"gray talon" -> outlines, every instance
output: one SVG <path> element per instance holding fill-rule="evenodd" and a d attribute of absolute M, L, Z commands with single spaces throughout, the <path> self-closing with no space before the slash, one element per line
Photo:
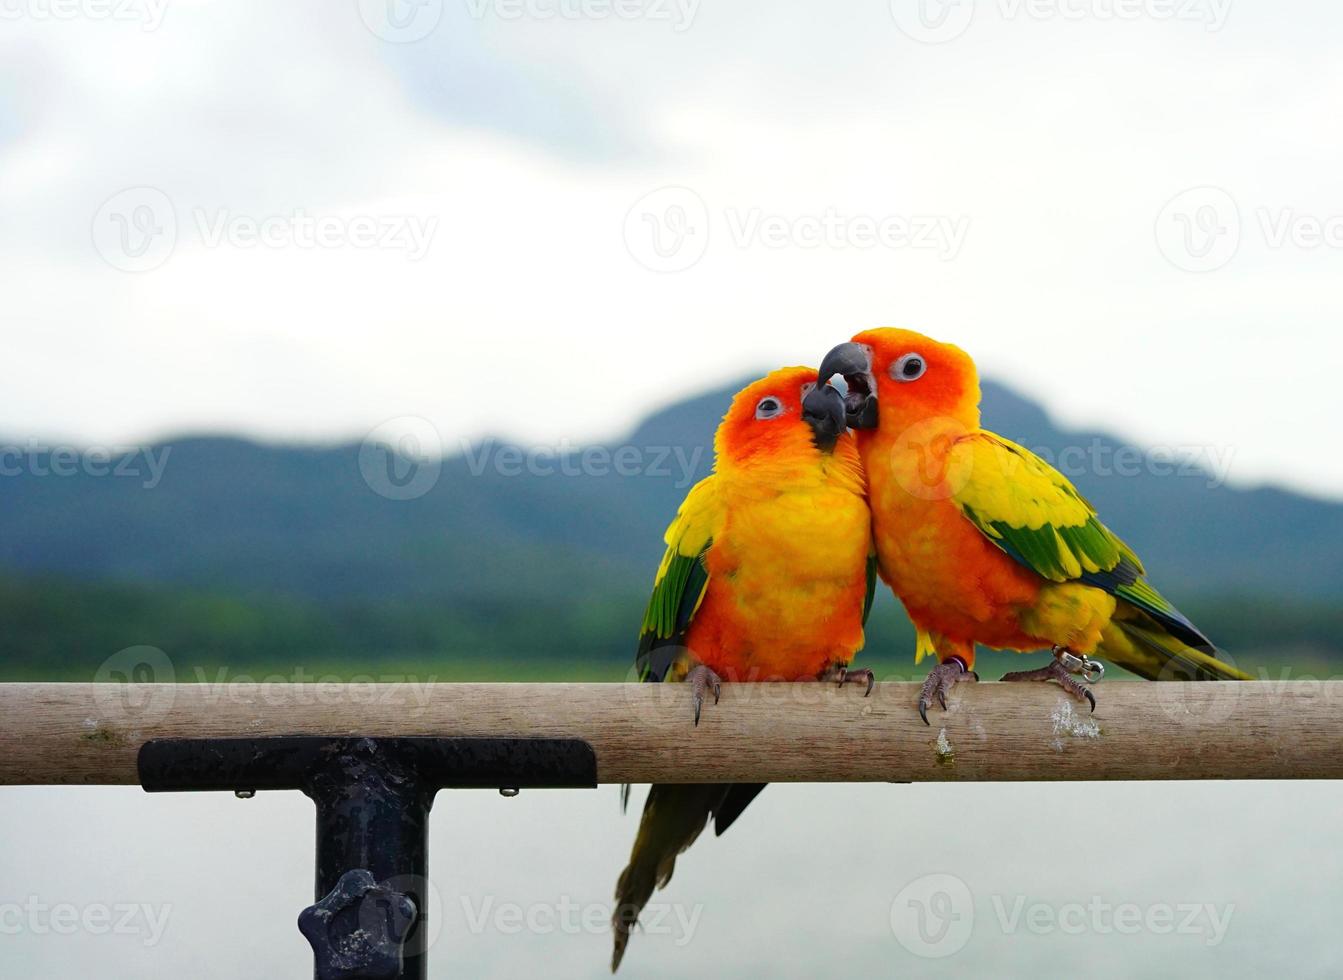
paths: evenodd
<path fill-rule="evenodd" d="M 926 725 L 930 725 L 926 711 L 935 697 L 944 711 L 947 710 L 946 692 L 957 683 L 968 679 L 978 681 L 977 673 L 967 671 L 963 663 L 958 659 L 953 658 L 941 663 L 930 672 L 921 689 L 918 707 L 919 715 Z"/>
<path fill-rule="evenodd" d="M 714 705 L 718 704 L 721 694 L 721 678 L 713 671 L 705 665 L 699 664 L 690 670 L 686 677 L 686 681 L 691 685 L 694 709 L 694 726 L 698 726 L 706 693 L 712 691 L 714 699 Z"/>
<path fill-rule="evenodd" d="M 875 684 L 875 674 L 870 668 L 863 668 L 851 671 L 846 667 L 839 667 L 835 674 L 837 686 L 841 687 L 847 683 L 865 682 L 866 686 L 864 697 L 870 696 Z"/>
<path fill-rule="evenodd" d="M 1093 672 L 1092 667 L 1102 667 L 1097 662 L 1081 658 L 1062 648 L 1055 648 L 1055 658 L 1045 667 L 1024 671 L 1009 672 L 1000 679 L 1005 682 L 1035 681 L 1042 682 L 1054 681 L 1066 692 L 1080 701 L 1085 700 L 1090 704 L 1090 708 L 1093 713 L 1096 705 L 1095 696 L 1076 675 L 1080 675 L 1089 679 L 1094 672 L 1098 678 L 1103 669 Z"/>

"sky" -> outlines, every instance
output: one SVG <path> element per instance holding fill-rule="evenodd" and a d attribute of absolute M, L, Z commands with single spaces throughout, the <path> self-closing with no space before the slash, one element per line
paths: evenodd
<path fill-rule="evenodd" d="M 1342 61 L 1343 11 L 1335 4 L 1221 0 L 901 0 L 824 4 L 706 0 L 233 0 L 0 0 L 0 322 L 7 355 L 0 439 L 113 446 L 193 432 L 235 432 L 269 440 L 355 440 L 392 419 L 429 419 L 448 447 L 490 433 L 541 444 L 615 437 L 651 410 L 763 366 L 816 362 L 831 345 L 875 324 L 905 325 L 966 348 L 988 374 L 1042 403 L 1064 424 L 1111 430 L 1150 445 L 1216 447 L 1241 485 L 1268 481 L 1343 500 L 1343 455 L 1333 451 L 1343 337 Z"/>

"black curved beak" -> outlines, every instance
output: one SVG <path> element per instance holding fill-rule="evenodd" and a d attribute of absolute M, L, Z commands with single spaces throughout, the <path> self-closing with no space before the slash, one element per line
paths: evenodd
<path fill-rule="evenodd" d="M 839 437 L 846 429 L 846 412 L 843 398 L 837 389 L 828 384 L 818 384 L 802 398 L 802 417 L 812 430 L 813 440 L 818 449 L 824 452 L 832 451 Z"/>
<path fill-rule="evenodd" d="M 878 421 L 876 384 L 871 371 L 871 355 L 868 347 L 852 342 L 847 342 L 836 346 L 823 358 L 818 374 L 818 385 L 825 385 L 836 373 L 843 376 L 848 388 L 848 393 L 844 400 L 848 425 L 855 429 L 868 429 L 877 427 Z"/>

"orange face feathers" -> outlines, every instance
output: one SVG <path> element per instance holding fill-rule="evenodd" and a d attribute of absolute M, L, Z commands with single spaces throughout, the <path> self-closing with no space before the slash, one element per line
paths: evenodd
<path fill-rule="evenodd" d="M 977 427 L 980 392 L 977 369 L 969 355 L 956 346 L 939 342 L 913 331 L 894 328 L 875 328 L 856 335 L 852 341 L 870 350 L 870 370 L 878 398 L 878 404 L 883 423 L 888 419 L 896 426 L 906 426 L 934 416 L 945 416 L 971 428 Z"/>
<path fill-rule="evenodd" d="M 791 367 L 777 370 L 741 390 L 734 398 L 715 437 L 715 449 L 720 465 L 744 467 L 753 463 L 811 462 L 831 453 L 836 443 L 849 438 L 844 433 L 842 400 L 833 389 L 816 394 L 816 370 L 808 367 Z"/>

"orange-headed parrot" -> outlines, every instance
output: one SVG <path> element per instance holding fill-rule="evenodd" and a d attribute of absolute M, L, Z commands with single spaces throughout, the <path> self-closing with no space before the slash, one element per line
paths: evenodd
<path fill-rule="evenodd" d="M 796 366 L 776 371 L 738 392 L 715 435 L 715 471 L 691 489 L 664 537 L 667 545 L 642 625 L 636 661 L 643 681 L 689 681 L 697 725 L 703 701 L 723 681 L 863 680 L 871 691 L 872 671 L 848 671 L 847 666 L 863 644 L 863 627 L 877 580 L 864 482 L 853 434 L 846 432 L 844 398 L 829 384 L 816 385 L 816 371 Z M 617 884 L 612 969 L 617 969 L 638 916 L 655 889 L 670 882 L 676 857 L 692 844 L 712 816 L 720 835 L 763 788 L 763 784 L 679 784 L 651 786 L 629 861 Z"/>
<path fill-rule="evenodd" d="M 855 428 L 867 478 L 881 576 L 902 602 L 917 631 L 916 659 L 934 652 L 940 661 L 923 686 L 918 707 L 923 719 L 934 697 L 944 705 L 947 689 L 973 674 L 975 644 L 1020 651 L 1052 648 L 1055 658 L 1044 668 L 1006 674 L 1004 681 L 1056 681 L 1072 695 L 1096 705 L 1093 693 L 1077 678 L 1093 681 L 1104 671 L 1093 653 L 1151 680 L 1249 679 L 1247 675 L 1216 658 L 1218 651 L 1207 637 L 1147 582 L 1138 556 L 1099 520 L 1095 511 L 1066 478 L 1032 452 L 980 427 L 978 375 L 972 359 L 962 350 L 908 330 L 881 328 L 866 331 L 829 351 L 818 374 L 823 383 L 840 373 L 847 380 L 847 421 Z"/>

